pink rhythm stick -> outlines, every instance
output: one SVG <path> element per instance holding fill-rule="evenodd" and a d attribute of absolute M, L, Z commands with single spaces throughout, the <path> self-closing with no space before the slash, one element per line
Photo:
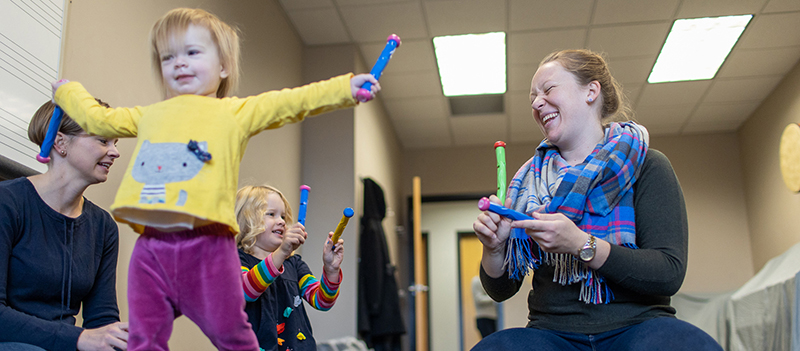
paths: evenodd
<path fill-rule="evenodd" d="M 391 34 L 387 39 L 387 43 L 374 66 L 370 72 L 375 78 L 376 80 L 379 79 L 388 62 L 393 54 L 396 48 L 400 46 L 401 42 L 400 37 L 395 34 Z M 371 82 L 365 82 L 359 90 L 356 95 L 357 100 L 363 103 L 371 100 L 372 98 L 371 90 L 372 84 Z"/>
<path fill-rule="evenodd" d="M 300 188 L 301 192 L 300 203 L 298 213 L 298 223 L 299 223 L 305 226 L 305 223 L 307 211 L 308 198 L 310 189 L 310 187 L 306 185 L 302 185 Z"/>
<path fill-rule="evenodd" d="M 499 205 L 491 202 L 488 198 L 484 197 L 479 200 L 478 206 L 481 211 L 489 211 L 514 220 L 536 220 L 528 215 L 522 213 Z"/>

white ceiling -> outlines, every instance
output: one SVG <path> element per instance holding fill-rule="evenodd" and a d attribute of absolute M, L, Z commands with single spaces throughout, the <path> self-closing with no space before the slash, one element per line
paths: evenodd
<path fill-rule="evenodd" d="M 613 74 L 621 83 L 636 112 L 636 118 L 655 135 L 681 135 L 694 133 L 734 131 L 749 117 L 800 58 L 800 0 L 279 0 L 305 45 L 356 43 L 369 67 L 377 60 L 389 34 L 395 33 L 403 40 L 381 77 L 381 96 L 399 139 L 405 148 L 425 148 L 491 144 L 498 140 L 514 143 L 541 141 L 542 136 L 532 119 L 529 100 L 530 80 L 540 61 L 546 54 L 559 49 L 585 48 L 605 53 Z M 503 31 L 507 33 L 508 90 L 505 95 L 505 114 L 451 116 L 448 101 L 442 94 L 432 43 L 433 36 L 488 32 Z M 754 13 L 754 18 L 714 79 L 691 82 L 648 84 L 646 80 L 674 19 Z"/>

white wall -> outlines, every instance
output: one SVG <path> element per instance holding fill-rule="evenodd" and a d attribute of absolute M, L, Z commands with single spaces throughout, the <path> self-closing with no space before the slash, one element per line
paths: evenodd
<path fill-rule="evenodd" d="M 480 212 L 477 207 L 477 201 L 455 201 L 451 202 L 423 202 L 422 207 L 422 218 L 421 229 L 423 233 L 428 233 L 428 261 L 429 283 L 430 349 L 435 351 L 460 350 L 461 336 L 461 326 L 459 312 L 459 287 L 458 232 L 472 232 L 472 224 Z M 504 328 L 523 327 L 527 324 L 527 296 L 531 286 L 529 275 L 517 294 L 501 304 Z"/>

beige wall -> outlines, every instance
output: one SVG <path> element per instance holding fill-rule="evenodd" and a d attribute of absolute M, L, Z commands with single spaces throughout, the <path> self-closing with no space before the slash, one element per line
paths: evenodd
<path fill-rule="evenodd" d="M 167 11 L 176 7 L 200 7 L 215 13 L 223 20 L 240 28 L 243 39 L 243 77 L 238 96 L 250 95 L 271 89 L 296 86 L 302 83 L 301 61 L 302 43 L 287 21 L 276 0 L 246 0 L 237 2 L 238 6 L 230 6 L 230 2 L 223 0 L 196 1 L 182 0 L 149 0 L 131 1 L 88 0 L 69 2 L 63 50 L 61 76 L 84 84 L 90 92 L 115 106 L 130 106 L 151 104 L 160 100 L 160 93 L 150 70 L 148 36 L 151 25 Z M 291 125 L 277 130 L 265 132 L 252 139 L 242 163 L 240 178 L 242 184 L 270 183 L 281 189 L 298 189 L 300 180 L 300 130 L 298 125 Z M 114 164 L 107 183 L 90 187 L 86 193 L 87 197 L 104 208 L 109 208 L 136 141 L 128 138 L 119 142 L 121 157 Z M 120 253 L 118 267 L 118 297 L 122 320 L 128 319 L 127 290 L 127 274 L 131 251 L 137 236 L 126 226 L 120 225 Z M 170 344 L 173 350 L 214 350 L 213 346 L 197 327 L 186 318 L 178 318 Z M 285 191 L 291 202 L 297 203 L 299 195 L 292 191 Z M 267 149 L 280 149 L 267 160 L 262 156 Z"/>
<path fill-rule="evenodd" d="M 738 144 L 734 133 L 711 134 L 676 137 L 653 137 L 650 146 L 665 153 L 670 160 L 677 175 L 684 193 L 689 223 L 689 257 L 687 274 L 682 288 L 683 292 L 715 292 L 733 290 L 744 284 L 754 273 L 750 244 L 744 192 L 744 186 L 738 152 Z"/>
<path fill-rule="evenodd" d="M 747 210 L 754 267 L 758 270 L 771 258 L 780 254 L 796 243 L 800 242 L 800 226 L 797 219 L 800 214 L 800 194 L 791 192 L 784 184 L 780 173 L 779 152 L 780 137 L 785 127 L 791 123 L 800 123 L 800 61 L 764 101 L 749 119 L 739 130 L 737 134 L 740 147 L 740 155 L 743 165 Z"/>
<path fill-rule="evenodd" d="M 399 220 L 397 213 L 400 199 L 399 182 L 400 147 L 379 97 L 368 103 L 358 105 L 354 110 L 344 110 L 313 118 L 302 124 L 302 177 L 312 188 L 309 204 L 309 215 L 312 210 L 322 212 L 307 220 L 307 228 L 315 225 L 333 230 L 342 216 L 342 210 L 346 207 L 351 207 L 356 211 L 342 236 L 345 241 L 345 258 L 342 266 L 344 277 L 337 302 L 332 310 L 324 313 L 312 310 L 308 312 L 317 341 L 357 335 L 357 269 L 359 221 L 363 211 L 363 187 L 360 178 L 371 178 L 383 188 L 387 209 L 387 216 L 383 223 L 390 251 L 396 259 L 396 234 L 395 227 Z M 308 82 L 350 72 L 368 72 L 354 45 L 333 45 L 306 48 L 304 55 L 304 79 Z M 313 270 L 323 265 L 318 249 L 324 240 L 309 230 L 309 238 L 305 245 L 303 258 Z"/>

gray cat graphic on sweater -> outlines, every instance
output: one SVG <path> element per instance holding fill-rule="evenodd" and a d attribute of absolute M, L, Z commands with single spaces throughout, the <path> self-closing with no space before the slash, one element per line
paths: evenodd
<path fill-rule="evenodd" d="M 185 181 L 191 179 L 198 174 L 204 164 L 193 152 L 188 149 L 186 143 L 152 143 L 145 139 L 139 150 L 132 172 L 133 178 L 138 182 L 145 184 L 140 196 L 140 203 L 166 203 L 166 183 Z M 184 206 L 188 193 L 184 190 L 180 190 L 177 206 Z M 199 142 L 198 145 L 201 150 L 207 150 L 207 142 Z"/>

